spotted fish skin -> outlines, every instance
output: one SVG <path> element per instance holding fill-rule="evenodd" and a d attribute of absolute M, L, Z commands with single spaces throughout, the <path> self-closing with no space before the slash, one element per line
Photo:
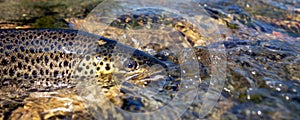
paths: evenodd
<path fill-rule="evenodd" d="M 146 67 L 155 64 L 165 65 L 163 63 L 147 54 L 142 52 L 118 43 L 116 41 L 104 38 L 103 37 L 76 30 L 52 29 L 25 29 L 23 30 L 0 30 L 0 87 L 2 91 L 38 91 L 49 90 L 69 86 L 73 86 L 77 83 L 76 78 L 97 78 L 100 83 L 99 84 L 105 85 L 109 83 L 109 85 L 114 84 L 114 82 L 109 75 L 110 74 L 124 70 L 124 66 L 118 64 L 127 63 L 129 62 L 130 67 L 135 67 L 127 72 L 125 68 L 125 73 L 134 71 L 142 68 L 147 69 Z M 102 79 L 106 79 L 105 83 Z M 116 61 L 120 63 L 115 64 Z"/>

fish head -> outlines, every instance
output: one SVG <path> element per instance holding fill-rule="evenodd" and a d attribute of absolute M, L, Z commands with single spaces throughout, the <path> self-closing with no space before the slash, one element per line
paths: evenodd
<path fill-rule="evenodd" d="M 96 79 L 96 84 L 98 84 L 102 87 L 110 87 L 118 84 L 122 84 L 122 82 L 130 82 L 141 85 L 146 85 L 151 81 L 156 81 L 167 77 L 166 71 L 167 67 L 163 62 L 152 56 L 146 53 L 136 49 L 129 46 L 124 45 L 116 41 L 103 38 L 97 42 L 98 48 L 93 52 L 84 56 L 81 61 L 77 66 L 76 75 L 85 78 L 83 79 L 90 78 Z"/>

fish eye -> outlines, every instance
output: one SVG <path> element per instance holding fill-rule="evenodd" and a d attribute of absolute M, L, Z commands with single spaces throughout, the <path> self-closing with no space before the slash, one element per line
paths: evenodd
<path fill-rule="evenodd" d="M 96 57 L 97 60 L 101 60 L 101 56 L 99 55 L 97 56 Z"/>
<path fill-rule="evenodd" d="M 136 61 L 130 58 L 131 59 L 127 59 L 124 63 L 124 69 L 127 71 L 132 71 L 136 69 L 138 65 Z"/>

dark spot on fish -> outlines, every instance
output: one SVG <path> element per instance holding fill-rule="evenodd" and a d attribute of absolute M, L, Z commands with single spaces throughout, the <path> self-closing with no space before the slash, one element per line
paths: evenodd
<path fill-rule="evenodd" d="M 21 69 L 22 69 L 22 63 L 20 62 L 18 62 L 18 68 Z"/>
<path fill-rule="evenodd" d="M 38 77 L 37 72 L 38 71 L 34 70 L 32 72 L 33 77 L 36 78 Z"/>
<path fill-rule="evenodd" d="M 28 73 L 25 73 L 24 75 L 24 79 L 28 79 L 29 77 Z"/>
<path fill-rule="evenodd" d="M 68 66 L 69 62 L 66 60 L 65 59 L 64 63 L 63 63 L 65 67 Z"/>
<path fill-rule="evenodd" d="M 13 49 L 12 48 L 12 45 L 8 45 L 5 47 L 9 50 Z"/>
<path fill-rule="evenodd" d="M 34 65 L 35 64 L 35 60 L 33 60 L 35 59 L 31 60 L 31 64 Z"/>
<path fill-rule="evenodd" d="M 11 56 L 11 61 L 12 63 L 16 62 L 16 57 L 15 56 Z"/>
<path fill-rule="evenodd" d="M 43 49 L 41 48 L 39 48 L 38 53 L 43 53 Z"/>
<path fill-rule="evenodd" d="M 24 52 L 25 50 L 24 46 L 20 46 L 20 50 Z"/>
<path fill-rule="evenodd" d="M 17 54 L 17 55 L 19 59 L 23 59 L 24 57 L 24 55 L 20 53 Z"/>
<path fill-rule="evenodd" d="M 7 69 L 3 69 L 3 74 L 8 74 L 8 73 Z"/>
<path fill-rule="evenodd" d="M 12 77 L 15 73 L 16 72 L 12 69 L 9 70 L 9 75 Z"/>
<path fill-rule="evenodd" d="M 47 76 L 49 74 L 49 70 L 47 70 L 45 72 Z"/>
<path fill-rule="evenodd" d="M 49 48 L 47 47 L 43 49 L 45 50 L 43 51 L 48 52 L 49 50 Z"/>
<path fill-rule="evenodd" d="M 34 48 L 30 48 L 29 50 L 32 54 L 33 53 L 35 52 Z"/>
<path fill-rule="evenodd" d="M 27 66 L 27 68 L 30 72 L 32 69 L 32 68 L 29 64 L 29 66 Z"/>
<path fill-rule="evenodd" d="M 55 61 L 59 61 L 59 56 L 57 55 L 55 55 L 54 58 Z"/>
<path fill-rule="evenodd" d="M 25 41 L 25 37 L 21 37 L 21 40 L 24 41 Z"/>
<path fill-rule="evenodd" d="M 57 39 L 57 36 L 53 36 L 52 39 Z"/>
<path fill-rule="evenodd" d="M 58 49 L 62 49 L 62 46 L 60 45 L 58 45 Z"/>
<path fill-rule="evenodd" d="M 59 62 L 59 67 L 62 68 L 62 66 L 63 62 Z"/>
<path fill-rule="evenodd" d="M 90 56 L 86 56 L 86 60 L 89 61 L 90 60 Z"/>
<path fill-rule="evenodd" d="M 7 65 L 9 61 L 4 58 L 3 60 L 2 58 L 1 64 L 5 66 Z"/>
<path fill-rule="evenodd" d="M 81 72 L 83 70 L 82 67 L 78 67 L 78 72 Z"/>
<path fill-rule="evenodd" d="M 37 46 L 39 44 L 39 40 L 36 40 L 35 43 Z"/>
<path fill-rule="evenodd" d="M 17 76 L 17 77 L 21 77 L 21 75 L 18 71 Z"/>
<path fill-rule="evenodd" d="M 50 65 L 50 69 L 53 69 L 53 63 L 51 61 Z"/>
<path fill-rule="evenodd" d="M 59 72 L 60 71 L 54 71 L 53 76 L 56 77 L 58 76 Z"/>
<path fill-rule="evenodd" d="M 55 45 L 51 45 L 50 48 L 53 49 L 55 48 Z"/>
<path fill-rule="evenodd" d="M 39 73 L 41 74 L 39 75 L 44 75 L 44 72 L 41 68 Z"/>
<path fill-rule="evenodd" d="M 50 53 L 50 58 L 54 59 L 52 58 L 54 58 L 54 54 L 52 53 Z"/>
<path fill-rule="evenodd" d="M 37 59 L 36 57 L 36 62 L 39 63 L 40 63 L 41 59 L 39 56 Z"/>
<path fill-rule="evenodd" d="M 15 48 L 14 51 L 16 54 L 18 52 L 18 48 Z"/>
<path fill-rule="evenodd" d="M 25 62 L 28 63 L 29 61 L 29 57 L 27 55 L 25 58 Z"/>
<path fill-rule="evenodd" d="M 110 67 L 107 63 L 105 68 L 107 71 L 110 70 Z"/>
<path fill-rule="evenodd" d="M 65 72 L 62 72 L 61 76 L 62 75 L 63 78 L 65 76 Z"/>

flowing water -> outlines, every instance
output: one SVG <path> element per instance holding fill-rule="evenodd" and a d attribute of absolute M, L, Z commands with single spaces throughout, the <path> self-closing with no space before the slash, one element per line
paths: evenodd
<path fill-rule="evenodd" d="M 67 2 L 55 2 L 39 1 L 29 2 L 25 0 L 19 0 L 27 4 L 22 5 L 15 2 L 1 1 L 0 5 L 13 8 L 1 16 L 1 26 L 9 27 L 14 25 L 34 27 L 48 27 L 48 25 L 40 26 L 43 20 L 50 24 L 57 23 L 54 27 L 64 28 L 71 24 L 64 22 L 65 18 L 80 16 L 84 21 L 77 20 L 71 22 L 72 27 L 81 30 L 111 38 L 128 45 L 144 51 L 156 57 L 168 65 L 170 69 L 167 72 L 153 66 L 153 71 L 158 71 L 162 74 L 168 73 L 172 77 L 158 81 L 152 82 L 146 87 L 140 87 L 126 82 L 122 83 L 121 93 L 128 93 L 120 99 L 126 104 L 118 106 L 116 101 L 111 103 L 103 95 L 97 86 L 85 84 L 79 86 L 75 89 L 66 89 L 52 93 L 42 93 L 52 97 L 38 97 L 41 93 L 32 95 L 24 95 L 9 104 L 13 113 L 24 113 L 23 109 L 32 112 L 37 112 L 45 118 L 84 118 L 88 119 L 97 118 L 107 119 L 112 118 L 131 118 L 152 119 L 156 118 L 165 119 L 195 119 L 199 118 L 206 119 L 300 119 L 300 13 L 300 0 L 258 0 L 254 1 L 248 0 L 220 0 L 212 1 L 204 0 L 171 2 L 159 0 L 155 2 L 136 0 L 121 2 L 106 2 L 97 1 L 89 2 L 79 1 L 77 6 Z M 68 108 L 59 112 L 60 105 L 52 105 L 59 103 L 76 104 L 74 108 Z M 26 15 L 13 15 L 9 13 L 17 11 L 25 11 Z M 88 107 L 87 112 L 81 103 L 76 101 L 85 101 Z M 36 15 L 36 7 L 41 11 L 46 11 Z M 71 91 L 76 91 L 80 97 L 73 95 Z M 71 12 L 60 10 L 67 7 Z M 92 114 L 92 118 L 87 118 L 88 114 Z M 27 14 L 30 9 L 33 14 Z M 22 100 L 24 96 L 30 99 Z M 35 103 L 41 106 L 35 108 Z M 2 102 L 8 102 L 1 98 Z M 58 112 L 46 112 L 52 110 Z M 54 95 L 60 92 L 63 94 Z M 66 99 L 56 99 L 61 97 Z"/>

